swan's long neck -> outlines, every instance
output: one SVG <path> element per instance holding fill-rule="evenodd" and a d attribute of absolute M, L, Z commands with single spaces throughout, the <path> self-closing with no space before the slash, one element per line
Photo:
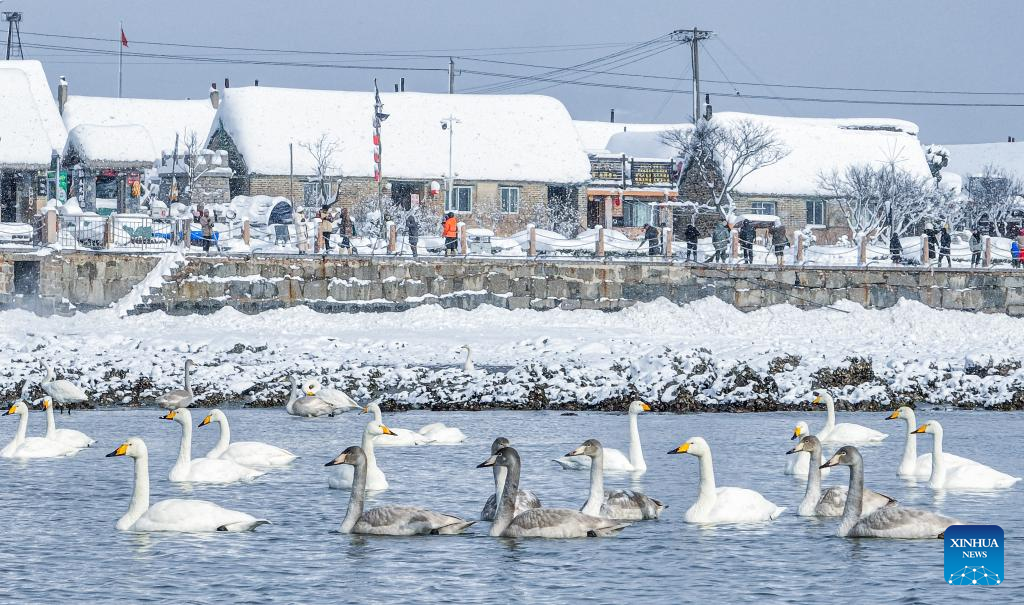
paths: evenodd
<path fill-rule="evenodd" d="M 468 365 L 472 363 L 471 353 L 471 349 L 467 346 L 466 348 L 465 346 L 466 352 L 465 364 Z"/>
<path fill-rule="evenodd" d="M 286 405 L 286 411 L 291 413 L 293 406 L 295 402 L 300 396 L 299 390 L 296 382 L 293 376 L 289 375 L 289 379 L 291 390 L 289 400 Z"/>
<path fill-rule="evenodd" d="M 495 517 L 490 529 L 490 536 L 494 537 L 498 537 L 502 535 L 513 519 L 515 504 L 515 500 L 518 489 L 520 474 L 520 467 L 518 463 L 514 463 L 507 468 L 507 473 L 501 499 L 497 501 L 497 507 Z"/>
<path fill-rule="evenodd" d="M 363 437 L 362 436 L 361 446 L 364 451 L 366 462 L 366 466 L 369 468 L 378 468 L 375 455 L 373 435 L 368 430 L 364 430 Z"/>
<path fill-rule="evenodd" d="M 590 474 L 590 491 L 588 499 L 581 511 L 586 514 L 594 516 L 600 516 L 600 510 L 604 500 L 603 479 L 603 451 L 599 451 L 592 459 Z"/>
<path fill-rule="evenodd" d="M 134 458 L 134 486 L 128 510 L 124 516 L 117 522 L 117 529 L 124 530 L 130 528 L 149 508 L 150 500 L 148 462 L 148 455 L 144 454 Z"/>
<path fill-rule="evenodd" d="M 833 400 L 828 397 L 825 401 L 827 412 L 827 417 L 825 426 L 821 433 L 825 433 L 832 430 L 835 426 L 835 409 Z"/>
<path fill-rule="evenodd" d="M 936 425 L 932 425 L 933 435 L 934 441 L 932 455 L 932 467 L 929 482 L 933 484 L 940 485 L 945 482 L 946 472 L 943 453 L 943 430 L 941 426 Z"/>
<path fill-rule="evenodd" d="M 341 533 L 351 533 L 362 514 L 364 509 L 365 491 L 367 475 L 367 461 L 364 460 L 354 466 L 353 473 L 353 481 L 350 500 L 346 514 L 340 529 Z"/>
<path fill-rule="evenodd" d="M 901 460 L 900 469 L 901 473 L 912 473 L 916 470 L 917 460 L 917 435 L 913 432 L 916 428 L 916 418 L 914 413 L 910 410 L 904 417 L 906 424 L 906 438 L 903 455 Z"/>
<path fill-rule="evenodd" d="M 229 425 L 226 417 L 222 417 L 217 420 L 220 428 L 220 435 L 216 444 L 212 451 L 217 453 L 218 455 L 226 451 L 230 443 L 231 434 Z"/>
<path fill-rule="evenodd" d="M 853 462 L 850 466 L 850 481 L 844 510 L 838 532 L 839 537 L 846 536 L 862 515 L 864 482 L 863 473 L 863 465 L 862 461 L 858 459 Z"/>
<path fill-rule="evenodd" d="M 54 381 L 56 377 L 54 371 L 52 367 L 46 364 L 45 368 L 46 372 L 46 376 L 43 382 L 48 383 Z"/>
<path fill-rule="evenodd" d="M 46 437 L 50 439 L 54 438 L 56 429 L 52 402 L 46 406 L 46 410 L 47 428 Z"/>
<path fill-rule="evenodd" d="M 182 432 L 179 449 L 178 457 L 174 466 L 177 467 L 187 468 L 191 461 L 192 427 L 191 422 L 187 422 L 180 423 L 182 428 Z"/>
<path fill-rule="evenodd" d="M 495 505 L 497 506 L 501 501 L 504 490 L 505 483 L 507 475 L 507 469 L 502 466 L 493 466 L 493 473 L 495 485 Z"/>
<path fill-rule="evenodd" d="M 629 421 L 630 438 L 629 443 L 629 452 L 630 462 L 634 470 L 639 471 L 643 471 L 647 468 L 644 458 L 641 444 L 638 426 L 638 414 L 629 414 Z"/>
<path fill-rule="evenodd" d="M 710 451 L 698 456 L 699 464 L 699 493 L 696 505 L 704 510 L 708 510 L 713 507 L 717 499 L 716 484 L 714 474 L 712 456 Z"/>
<path fill-rule="evenodd" d="M 374 405 L 371 410 L 374 416 L 374 419 L 377 424 L 383 424 L 382 413 L 378 405 Z"/>
<path fill-rule="evenodd" d="M 184 390 L 190 393 L 192 392 L 190 378 L 190 366 L 186 363 L 185 367 L 184 378 Z"/>
<path fill-rule="evenodd" d="M 26 440 L 28 420 L 28 413 L 19 414 L 19 425 L 14 440 L 16 447 L 21 445 Z"/>
<path fill-rule="evenodd" d="M 820 498 L 821 494 L 821 475 L 822 453 L 820 447 L 813 449 L 809 454 L 808 475 L 806 488 L 804 498 L 800 506 L 802 508 L 809 506 L 814 507 Z"/>

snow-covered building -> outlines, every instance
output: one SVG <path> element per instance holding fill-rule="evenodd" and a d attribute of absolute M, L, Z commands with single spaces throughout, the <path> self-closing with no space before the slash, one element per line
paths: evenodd
<path fill-rule="evenodd" d="M 155 148 L 147 130 L 137 124 L 113 125 L 99 125 L 83 123 L 70 129 L 67 144 L 63 156 L 64 165 L 73 168 L 72 188 L 81 208 L 86 211 L 96 211 L 96 197 L 114 200 L 117 212 L 138 211 L 133 200 L 132 190 L 136 183 L 141 183 L 142 172 L 154 166 Z"/>
<path fill-rule="evenodd" d="M 55 154 L 63 149 L 67 135 L 60 118 L 42 66 L 38 61 L 0 61 L 0 222 L 27 222 L 47 201 L 47 171 L 51 166 Z"/>
<path fill-rule="evenodd" d="M 404 208 L 421 202 L 458 213 L 468 224 L 485 226 L 512 233 L 532 221 L 540 225 L 558 216 L 578 228 L 584 201 L 584 185 L 590 178 L 589 164 L 566 108 L 558 101 L 546 96 L 455 95 L 404 92 L 380 94 L 386 117 L 381 129 L 383 190 Z M 232 195 L 267 195 L 304 199 L 307 206 L 315 199 L 317 166 L 309 147 L 322 140 L 331 150 L 327 171 L 329 194 L 340 206 L 350 207 L 377 194 L 373 137 L 374 93 L 261 87 L 226 88 L 210 137 L 209 147 L 228 151 L 233 172 Z M 452 199 L 446 200 L 445 183 L 450 164 L 453 177 Z"/>
<path fill-rule="evenodd" d="M 785 147 L 788 154 L 776 163 L 754 171 L 740 183 L 734 196 L 739 214 L 778 216 L 790 231 L 809 225 L 820 228 L 820 234 L 826 241 L 847 233 L 846 223 L 838 210 L 822 194 L 819 187 L 819 175 L 857 165 L 884 165 L 894 160 L 900 168 L 919 178 L 931 177 L 931 173 L 917 135 L 919 130 L 915 124 L 902 120 L 869 118 L 833 119 L 779 117 L 729 112 L 721 112 L 711 119 L 726 125 L 744 119 L 770 127 L 778 141 Z M 601 124 L 577 122 L 577 129 L 593 161 L 607 154 L 619 154 L 631 158 L 660 158 L 666 161 L 679 158 L 677 150 L 662 141 L 662 132 L 693 129 L 692 124 Z M 698 178 L 683 166 L 680 185 L 681 199 L 697 202 L 707 195 Z M 598 191 L 589 200 L 592 215 L 605 219 L 602 208 L 606 206 L 606 192 Z M 648 214 L 635 213 L 633 221 L 641 224 L 655 219 L 652 209 Z M 629 204 L 629 196 L 622 196 L 621 203 Z M 624 194 L 632 190 L 624 186 Z"/>

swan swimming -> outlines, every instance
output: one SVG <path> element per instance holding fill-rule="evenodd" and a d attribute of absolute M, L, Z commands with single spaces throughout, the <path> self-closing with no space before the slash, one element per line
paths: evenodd
<path fill-rule="evenodd" d="M 862 516 L 863 496 L 863 459 L 858 449 L 854 446 L 843 446 L 822 465 L 828 467 L 843 465 L 850 467 L 850 479 L 847 498 L 837 535 L 841 537 L 872 537 L 902 539 L 913 539 L 942 538 L 947 527 L 961 523 L 955 519 L 927 511 L 897 506 L 885 506 Z"/>
<path fill-rule="evenodd" d="M 376 491 L 388 489 L 389 484 L 384 473 L 377 465 L 374 448 L 377 437 L 382 436 L 394 437 L 394 433 L 386 426 L 375 421 L 370 421 L 366 426 L 363 433 L 361 450 L 366 466 L 365 489 Z M 352 465 L 332 465 L 331 471 L 328 475 L 328 486 L 333 489 L 347 489 L 352 487 L 354 482 L 354 471 Z"/>
<path fill-rule="evenodd" d="M 814 435 L 807 435 L 793 448 L 786 454 L 807 453 L 811 462 L 808 470 L 807 485 L 804 498 L 798 508 L 798 515 L 803 516 L 838 517 L 843 513 L 848 490 L 847 486 L 836 486 L 827 488 L 824 494 L 821 493 L 822 463 L 822 453 L 820 441 Z M 868 513 L 884 506 L 894 505 L 897 501 L 890 497 L 866 488 L 864 492 L 863 512 Z"/>
<path fill-rule="evenodd" d="M 580 510 L 587 515 L 612 519 L 632 521 L 657 519 L 665 506 L 661 501 L 632 490 L 603 490 L 603 447 L 597 439 L 590 439 L 565 456 L 589 456 L 592 460 L 590 475 L 590 489 L 588 499 Z"/>
<path fill-rule="evenodd" d="M 46 438 L 52 440 L 57 441 L 72 448 L 83 449 L 91 446 L 96 441 L 82 432 L 71 429 L 56 429 L 51 397 L 43 397 L 42 406 L 46 412 L 47 422 L 47 429 Z"/>
<path fill-rule="evenodd" d="M 64 379 L 57 380 L 53 369 L 48 363 L 41 362 L 45 372 L 45 376 L 40 385 L 41 389 L 52 398 L 52 400 L 63 406 L 79 403 L 84 403 L 87 399 L 87 395 L 80 387 L 69 381 Z"/>
<path fill-rule="evenodd" d="M 1021 479 L 996 470 L 973 460 L 963 459 L 968 462 L 952 467 L 947 467 L 943 453 L 943 428 L 937 420 L 930 420 L 916 429 L 914 433 L 925 433 L 932 434 L 934 439 L 932 457 L 932 466 L 928 484 L 933 489 L 941 489 L 984 490 L 1010 487 Z"/>
<path fill-rule="evenodd" d="M 497 504 L 501 499 L 507 474 L 507 468 L 499 465 L 493 465 L 493 472 L 495 487 L 495 493 L 490 495 L 481 512 L 480 520 L 493 521 L 496 513 Z M 530 490 L 517 490 L 514 506 L 513 516 L 518 515 L 528 509 L 542 507 L 539 498 Z M 509 439 L 500 436 L 491 444 L 491 454 L 495 454 L 501 449 L 510 445 Z"/>
<path fill-rule="evenodd" d="M 885 419 L 889 420 L 904 419 L 906 426 L 906 438 L 904 450 L 898 470 L 898 476 L 910 479 L 927 479 L 931 476 L 932 454 L 917 455 L 917 435 L 914 431 L 918 426 L 914 409 L 907 406 L 901 406 Z M 947 468 L 964 464 L 977 464 L 973 461 L 944 451 L 942 457 Z"/>
<path fill-rule="evenodd" d="M 134 460 L 134 486 L 128 510 L 117 522 L 116 529 L 123 531 L 150 532 L 161 531 L 172 531 L 176 532 L 249 531 L 269 522 L 238 511 L 225 509 L 209 501 L 184 499 L 168 499 L 150 505 L 148 462 L 148 451 L 145 443 L 140 437 L 131 437 L 106 457 L 128 456 Z"/>
<path fill-rule="evenodd" d="M 796 456 L 786 456 L 785 474 L 793 475 L 800 479 L 807 479 L 811 456 L 808 451 L 797 451 Z M 811 434 L 807 423 L 803 421 L 799 421 L 795 427 L 790 440 L 800 439 Z M 822 479 L 828 476 L 830 469 L 820 469 Z"/>
<path fill-rule="evenodd" d="M 231 435 L 229 424 L 226 416 L 220 409 L 213 409 L 197 426 L 202 427 L 214 422 L 218 423 L 220 428 L 220 436 L 215 446 L 207 453 L 206 458 L 230 460 L 247 467 L 273 467 L 284 466 L 296 459 L 296 455 L 286 450 L 266 443 L 251 441 L 230 443 Z"/>
<path fill-rule="evenodd" d="M 267 471 L 250 468 L 227 459 L 213 459 L 204 457 L 191 459 L 192 431 L 192 416 L 187 408 L 179 408 L 168 412 L 162 419 L 176 421 L 182 428 L 182 433 L 179 449 L 179 455 L 169 474 L 169 480 L 173 482 L 230 483 L 237 481 L 251 480 L 265 473 Z"/>
<path fill-rule="evenodd" d="M 650 405 L 639 400 L 635 400 L 630 403 L 628 410 L 629 424 L 629 457 L 625 456 L 620 450 L 609 448 L 604 448 L 604 471 L 645 472 L 647 468 L 643 455 L 638 428 L 638 415 L 643 412 L 652 410 Z M 563 469 L 572 470 L 585 470 L 590 468 L 591 458 L 586 456 L 569 456 L 554 459 Z"/>
<path fill-rule="evenodd" d="M 315 380 L 307 380 L 303 386 L 303 390 L 306 396 L 317 397 L 331 405 L 335 413 L 342 413 L 363 408 L 344 392 L 334 388 L 324 386 L 319 382 Z"/>
<path fill-rule="evenodd" d="M 432 439 L 428 436 L 412 430 L 399 428 L 389 428 L 391 437 L 384 437 L 378 434 L 374 439 L 375 445 L 382 446 L 414 446 L 432 443 Z M 372 401 L 363 409 L 362 413 L 372 413 L 374 417 L 374 421 L 379 425 L 384 424 L 382 418 L 382 413 L 378 403 Z"/>
<path fill-rule="evenodd" d="M 79 448 L 71 447 L 61 442 L 41 437 L 26 437 L 29 411 L 27 404 L 21 401 L 17 401 L 2 415 L 6 416 L 16 414 L 20 415 L 18 428 L 14 437 L 0 452 L 0 457 L 22 459 L 57 458 L 71 456 L 78 452 Z"/>
<path fill-rule="evenodd" d="M 517 451 L 512 447 L 504 447 L 480 464 L 477 468 L 500 466 L 507 468 L 505 484 L 495 517 L 489 533 L 492 537 L 532 537 L 555 538 L 599 537 L 612 536 L 629 525 L 585 514 L 575 510 L 559 508 L 533 508 L 515 515 L 515 504 L 520 478 L 521 462 Z"/>
<path fill-rule="evenodd" d="M 827 422 L 817 434 L 818 439 L 823 443 L 858 443 L 862 444 L 882 442 L 888 435 L 861 425 L 850 423 L 835 423 L 835 413 L 834 400 L 828 392 L 820 388 L 812 392 L 814 398 L 811 403 L 818 404 L 823 402 L 826 406 L 827 412 Z"/>
<path fill-rule="evenodd" d="M 464 345 L 459 348 L 466 351 L 466 357 L 463 364 L 463 372 L 467 373 L 467 374 L 475 372 L 475 366 L 472 360 L 471 353 L 471 349 L 468 345 Z"/>
<path fill-rule="evenodd" d="M 285 411 L 290 415 L 309 418 L 315 418 L 323 416 L 333 416 L 335 412 L 334 407 L 327 402 L 315 396 L 304 395 L 300 390 L 293 375 L 289 375 L 281 379 L 284 381 L 289 381 L 291 388 L 289 399 L 285 407 Z"/>
<path fill-rule="evenodd" d="M 350 446 L 325 466 L 349 465 L 353 467 L 354 479 L 349 505 L 340 529 L 341 533 L 354 534 L 403 536 L 422 535 L 448 535 L 461 533 L 475 522 L 417 507 L 389 505 L 372 509 L 364 512 L 365 490 L 367 474 L 367 461 L 362 449 L 358 446 Z"/>
<path fill-rule="evenodd" d="M 777 506 L 755 491 L 743 488 L 731 487 L 716 487 L 710 446 L 702 437 L 693 437 L 678 447 L 668 452 L 668 454 L 691 454 L 699 459 L 699 492 L 697 500 L 685 513 L 684 520 L 690 523 L 739 523 L 769 521 L 777 519 L 786 509 Z"/>
<path fill-rule="evenodd" d="M 156 403 L 162 408 L 170 410 L 189 407 L 194 402 L 194 394 L 191 386 L 190 377 L 190 371 L 195 365 L 191 359 L 186 359 L 184 365 L 184 388 L 172 390 L 160 396 L 156 399 Z"/>
<path fill-rule="evenodd" d="M 450 427 L 441 422 L 427 424 L 418 431 L 422 435 L 431 441 L 428 442 L 433 445 L 456 444 L 461 443 L 467 439 L 466 435 L 459 429 L 455 427 Z"/>

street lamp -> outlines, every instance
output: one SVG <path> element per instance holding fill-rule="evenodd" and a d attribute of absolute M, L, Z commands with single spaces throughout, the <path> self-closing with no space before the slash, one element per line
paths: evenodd
<path fill-rule="evenodd" d="M 449 145 L 448 156 L 449 162 L 448 173 L 446 177 L 446 205 L 450 209 L 453 203 L 452 197 L 453 181 L 454 177 L 453 168 L 453 143 L 454 125 L 461 122 L 451 114 L 450 116 L 440 121 L 442 130 L 447 130 L 449 135 Z"/>

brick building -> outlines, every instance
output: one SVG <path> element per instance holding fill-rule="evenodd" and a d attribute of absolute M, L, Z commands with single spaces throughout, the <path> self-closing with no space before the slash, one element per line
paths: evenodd
<path fill-rule="evenodd" d="M 382 125 L 382 192 L 406 209 L 417 203 L 458 214 L 468 225 L 489 227 L 504 235 L 522 229 L 528 223 L 574 231 L 581 227 L 585 201 L 585 184 L 590 178 L 589 164 L 566 109 L 556 99 L 541 96 L 455 95 L 403 92 L 380 95 L 387 118 Z M 378 194 L 378 185 L 374 178 L 373 122 L 374 94 L 367 92 L 303 90 L 259 87 L 225 89 L 209 140 L 209 148 L 227 151 L 232 171 L 231 194 L 283 196 L 309 207 L 323 190 L 338 205 L 349 208 Z M 324 184 L 319 182 L 317 164 L 310 148 L 322 141 L 330 150 Z M 446 199 L 450 149 L 452 197 Z"/>

